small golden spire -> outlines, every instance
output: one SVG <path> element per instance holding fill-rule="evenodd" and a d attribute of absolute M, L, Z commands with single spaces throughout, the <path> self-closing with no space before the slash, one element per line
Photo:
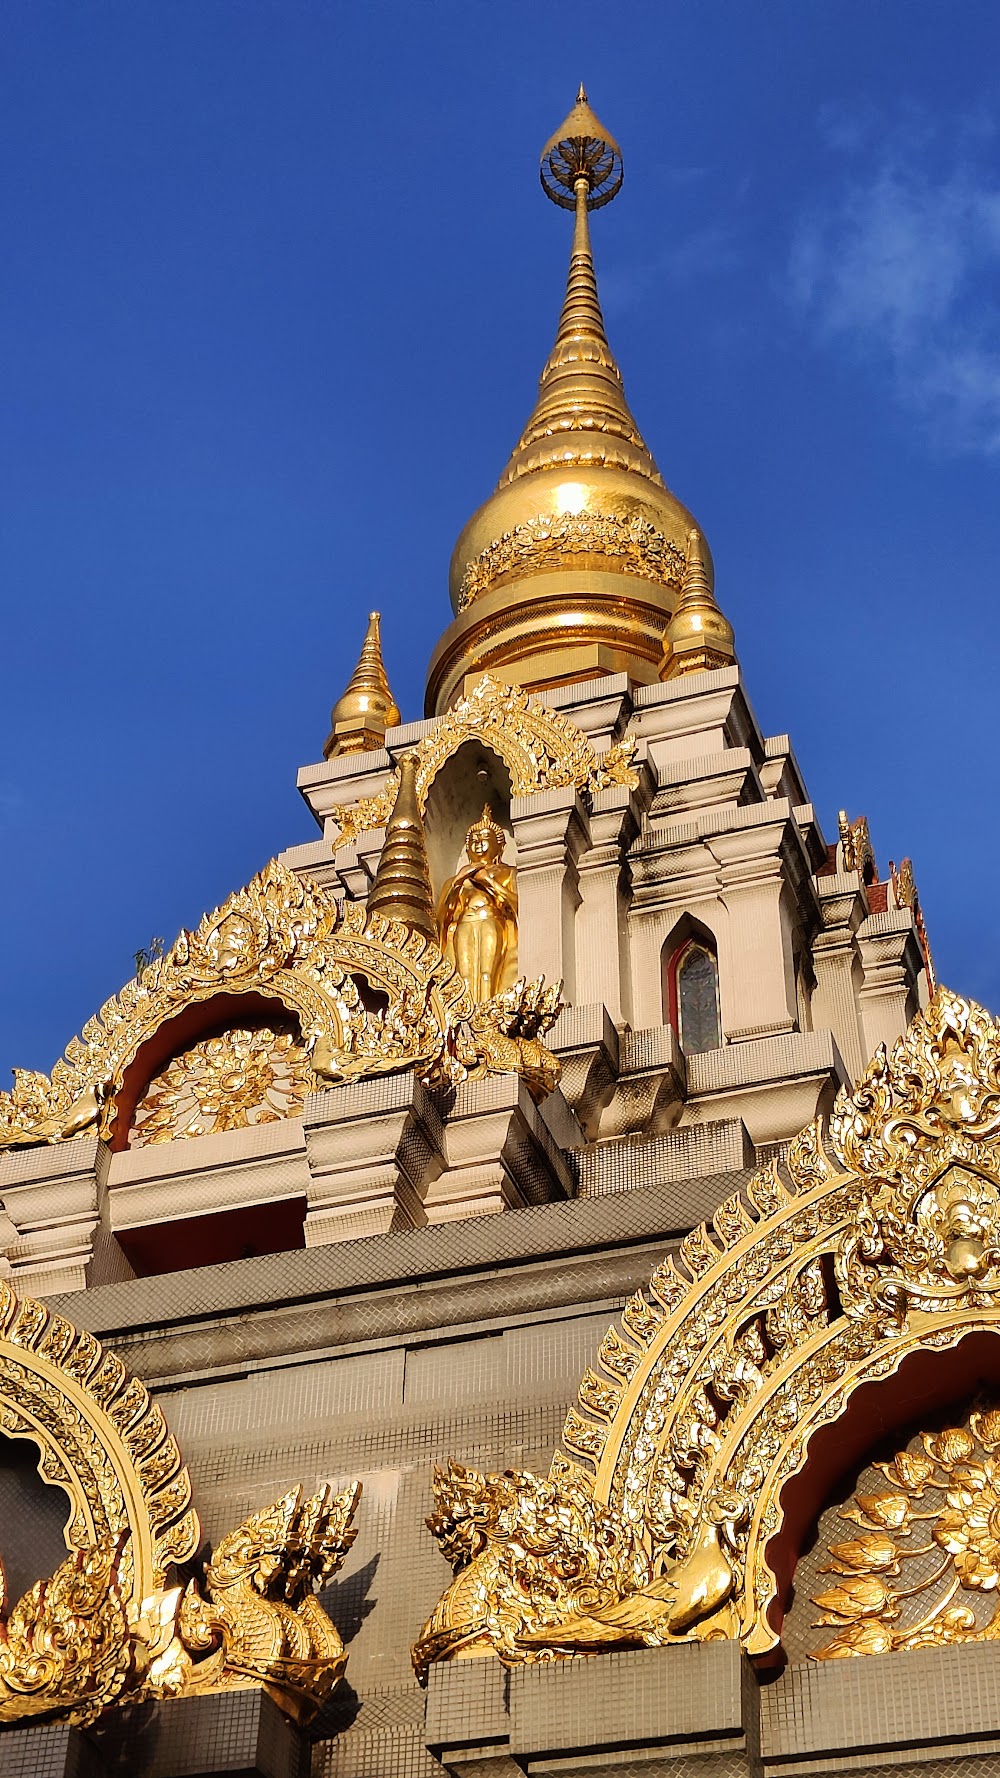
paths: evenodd
<path fill-rule="evenodd" d="M 331 711 L 331 731 L 324 748 L 324 757 L 328 759 L 338 754 L 372 750 L 382 745 L 386 730 L 400 724 L 400 712 L 392 696 L 383 662 L 380 639 L 380 615 L 377 611 L 370 614 L 367 631 L 357 664 L 346 689 Z"/>
<path fill-rule="evenodd" d="M 679 675 L 729 666 L 735 661 L 734 631 L 715 601 L 704 563 L 701 534 L 696 528 L 688 532 L 685 570 L 678 602 L 665 634 L 664 651 L 659 670 L 660 680 L 665 681 Z"/>
<path fill-rule="evenodd" d="M 401 757 L 399 764 L 400 782 L 394 806 L 386 827 L 385 840 L 367 905 L 368 913 L 396 920 L 436 940 L 437 934 L 422 820 L 416 791 L 417 754 L 409 752 Z"/>

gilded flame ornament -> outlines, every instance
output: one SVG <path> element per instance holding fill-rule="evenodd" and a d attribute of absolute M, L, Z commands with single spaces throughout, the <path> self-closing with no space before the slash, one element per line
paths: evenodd
<path fill-rule="evenodd" d="M 457 1574 L 414 1646 L 415 1669 L 468 1652 L 494 1652 L 509 1664 L 608 1648 L 720 1637 L 739 1640 L 750 1656 L 774 1658 L 784 1595 L 777 1577 L 795 1558 L 784 1546 L 784 1484 L 806 1471 L 814 1434 L 838 1421 L 861 1386 L 888 1382 L 913 1352 L 947 1352 L 973 1333 L 1000 1336 L 1000 1028 L 983 1009 L 940 988 L 889 1053 L 881 1048 L 853 1093 L 842 1091 L 827 1129 L 807 1127 L 780 1162 L 772 1160 L 663 1260 L 610 1329 L 566 1419 L 562 1445 L 545 1480 L 523 1472 L 486 1477 L 453 1465 L 437 1474 L 431 1528 Z M 993 1411 L 940 1438 L 920 1459 L 903 1453 L 894 1460 L 893 1491 L 914 1499 L 932 1461 L 942 1505 L 933 1504 L 933 1535 L 950 1595 L 930 1598 L 945 1638 L 993 1633 L 959 1589 L 991 1593 L 1000 1549 L 1000 1439 Z M 833 1616 L 842 1653 L 911 1645 L 889 1612 L 887 1633 L 850 1628 L 878 1617 L 887 1579 L 877 1563 L 897 1561 L 883 1541 L 864 1544 L 871 1566 L 856 1589 L 842 1576 L 823 1605 Z M 913 1506 L 858 1502 L 872 1540 L 893 1529 L 877 1518 Z"/>

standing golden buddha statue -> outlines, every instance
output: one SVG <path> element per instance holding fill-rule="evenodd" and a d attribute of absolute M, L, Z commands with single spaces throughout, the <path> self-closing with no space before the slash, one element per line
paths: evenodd
<path fill-rule="evenodd" d="M 491 808 L 486 804 L 481 819 L 468 829 L 465 848 L 468 861 L 446 884 L 439 902 L 439 924 L 442 950 L 462 976 L 476 1001 L 486 1001 L 510 983 L 516 972 L 517 940 L 516 868 L 501 862 L 506 836 L 492 818 Z"/>

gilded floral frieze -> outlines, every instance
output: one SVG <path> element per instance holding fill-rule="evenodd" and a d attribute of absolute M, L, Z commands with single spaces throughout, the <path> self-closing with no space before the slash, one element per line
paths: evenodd
<path fill-rule="evenodd" d="M 576 563 L 583 556 L 609 559 L 615 569 L 661 585 L 680 586 L 685 564 L 683 551 L 641 516 L 628 518 L 612 514 L 583 512 L 575 515 L 549 515 L 533 518 L 503 534 L 466 567 L 458 603 L 461 612 L 503 578 Z"/>

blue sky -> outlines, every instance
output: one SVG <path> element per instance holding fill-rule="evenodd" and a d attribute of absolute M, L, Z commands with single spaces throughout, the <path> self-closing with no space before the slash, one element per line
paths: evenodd
<path fill-rule="evenodd" d="M 541 196 L 536 155 L 585 79 L 595 109 L 624 145 L 625 189 L 593 225 L 605 312 L 633 409 L 664 474 L 706 530 L 752 699 L 767 732 L 790 732 L 827 837 L 840 806 L 869 815 L 879 863 L 911 854 L 942 979 L 1000 1010 L 996 711 L 1000 648 L 995 608 L 1000 539 L 1000 17 L 994 0 L 723 0 L 561 7 L 448 0 L 344 6 L 295 0 L 5 0 L 0 27 L 3 372 L 0 406 L 0 573 L 4 596 L 0 773 L 0 1065 L 49 1066 L 84 1020 L 132 973 L 132 953 L 155 933 L 170 939 L 282 848 L 315 832 L 293 785 L 298 764 L 320 757 L 330 706 L 355 658 L 369 608 L 380 607 L 390 680 L 406 717 L 421 714 L 425 663 L 448 617 L 447 566 L 455 535 L 495 481 L 531 404 L 560 303 L 571 223 Z"/>

